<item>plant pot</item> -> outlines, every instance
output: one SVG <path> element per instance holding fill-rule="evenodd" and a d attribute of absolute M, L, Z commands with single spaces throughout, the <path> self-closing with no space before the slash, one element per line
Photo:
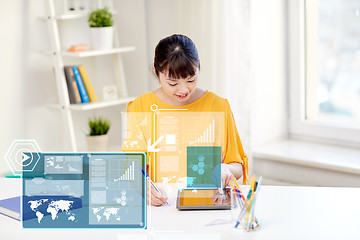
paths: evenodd
<path fill-rule="evenodd" d="M 88 148 L 89 151 L 94 151 L 103 152 L 107 151 L 108 143 L 108 139 L 109 139 L 107 134 L 104 135 L 90 136 L 89 135 L 87 136 L 86 137 Z"/>
<path fill-rule="evenodd" d="M 100 28 L 91 27 L 90 29 L 91 43 L 91 49 L 96 50 L 105 50 L 112 49 L 113 47 L 113 27 L 98 27 Z"/>

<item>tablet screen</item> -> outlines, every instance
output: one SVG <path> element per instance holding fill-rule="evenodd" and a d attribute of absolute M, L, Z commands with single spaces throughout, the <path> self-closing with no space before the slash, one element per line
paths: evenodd
<path fill-rule="evenodd" d="M 230 209 L 231 201 L 230 188 L 224 189 L 224 194 L 220 194 L 217 189 L 180 189 L 178 193 L 177 205 L 178 209 L 182 210 L 191 209 Z"/>

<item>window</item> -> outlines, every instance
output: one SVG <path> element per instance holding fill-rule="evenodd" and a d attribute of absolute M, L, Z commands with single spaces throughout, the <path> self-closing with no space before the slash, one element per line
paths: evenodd
<path fill-rule="evenodd" d="M 300 0 L 298 1 L 289 1 L 289 30 L 290 96 L 290 136 L 297 138 L 311 138 L 346 145 L 359 146 L 360 142 L 360 0 Z"/>

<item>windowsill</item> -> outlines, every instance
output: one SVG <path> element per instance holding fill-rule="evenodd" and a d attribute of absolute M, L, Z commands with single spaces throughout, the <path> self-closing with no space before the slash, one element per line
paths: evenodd
<path fill-rule="evenodd" d="M 280 162 L 305 166 L 310 167 L 330 170 L 335 171 L 360 175 L 360 149 L 347 148 L 343 147 L 301 141 L 288 139 L 268 144 L 254 149 L 253 154 L 253 158 L 260 158 Z"/>

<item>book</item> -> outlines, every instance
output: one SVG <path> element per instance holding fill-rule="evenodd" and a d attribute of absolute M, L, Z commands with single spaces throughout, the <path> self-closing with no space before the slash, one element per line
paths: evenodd
<path fill-rule="evenodd" d="M 76 81 L 79 91 L 82 103 L 88 103 L 89 101 L 89 97 L 86 90 L 84 83 L 79 72 L 79 70 L 77 66 L 73 66 L 73 70 Z"/>
<path fill-rule="evenodd" d="M 71 52 L 83 52 L 88 50 L 89 48 L 89 44 L 77 44 L 73 45 L 66 51 Z"/>
<path fill-rule="evenodd" d="M 9 217 L 20 221 L 21 217 L 20 212 L 20 196 L 16 197 L 0 200 L 0 214 L 2 214 Z"/>
<path fill-rule="evenodd" d="M 23 219 L 23 220 L 27 220 L 33 218 L 37 217 L 36 216 L 34 217 L 32 211 L 28 209 L 26 209 L 23 211 L 24 213 L 22 217 L 21 213 L 21 197 L 19 196 L 15 197 L 6 199 L 0 200 L 0 213 L 11 218 L 15 219 L 19 221 Z"/>
<path fill-rule="evenodd" d="M 90 100 L 90 102 L 95 102 L 99 99 L 98 98 L 96 94 L 92 84 L 89 78 L 84 66 L 83 65 L 79 65 L 81 66 L 78 66 L 79 71 L 85 86 L 87 92 Z"/>
<path fill-rule="evenodd" d="M 70 103 L 73 104 L 82 103 L 82 102 L 77 84 L 73 71 L 73 66 L 65 66 L 64 68 L 67 85 L 69 95 Z"/>

